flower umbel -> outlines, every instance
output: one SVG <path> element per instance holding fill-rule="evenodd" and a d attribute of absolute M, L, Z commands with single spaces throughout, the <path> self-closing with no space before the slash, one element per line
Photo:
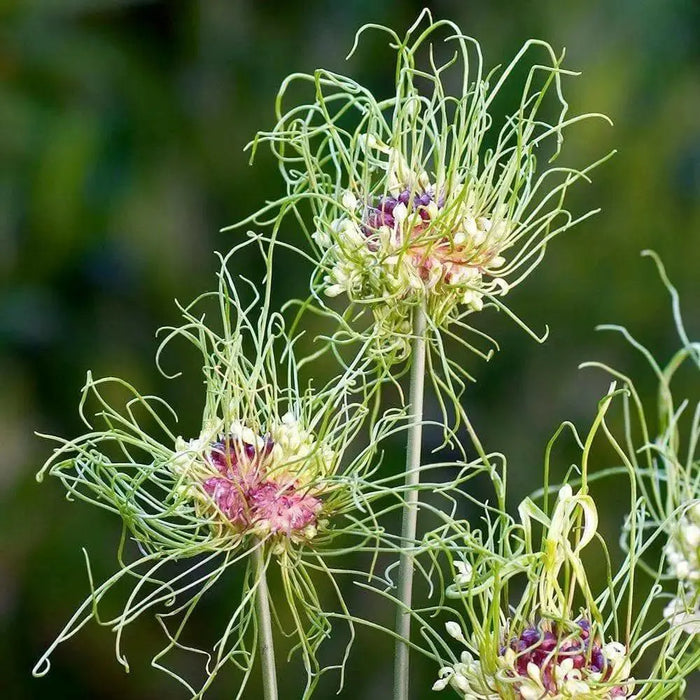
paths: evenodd
<path fill-rule="evenodd" d="M 678 696 L 685 684 L 685 676 L 698 666 L 698 654 L 688 633 L 698 630 L 696 602 L 683 598 L 681 604 L 667 607 L 666 616 L 677 629 L 669 630 L 657 601 L 664 577 L 661 567 L 651 571 L 642 558 L 663 531 L 649 519 L 638 498 L 638 473 L 626 467 L 589 472 L 589 462 L 601 434 L 619 457 L 625 453 L 608 426 L 606 416 L 615 403 L 628 397 L 613 384 L 601 402 L 588 435 L 582 438 L 569 422 L 556 431 L 545 452 L 545 487 L 522 501 L 518 508 L 519 522 L 503 511 L 492 513 L 485 505 L 479 528 L 460 521 L 441 531 L 454 581 L 445 588 L 445 598 L 462 601 L 464 608 L 447 626 L 448 635 L 466 647 L 457 657 L 436 631 L 433 646 L 442 662 L 435 690 L 451 687 L 467 700 L 534 700 L 543 699 L 617 700 L 621 698 L 659 700 Z M 610 554 L 599 530 L 599 519 L 593 494 L 599 479 L 617 478 L 617 493 L 628 492 L 630 509 L 625 526 L 625 554 L 603 586 L 595 585 L 588 566 L 610 561 Z M 549 485 L 554 449 L 563 432 L 570 430 L 581 453 L 580 464 L 571 465 L 562 485 Z M 653 575 L 651 583 L 642 576 L 643 571 Z M 592 558 L 589 549 L 599 550 Z M 551 493 L 558 493 L 552 504 Z"/>
<path fill-rule="evenodd" d="M 354 623 L 335 578 L 345 570 L 334 560 L 331 567 L 324 559 L 341 553 L 371 551 L 378 547 L 396 550 L 397 544 L 383 534 L 373 505 L 379 498 L 395 502 L 380 506 L 386 513 L 401 506 L 401 489 L 371 482 L 379 442 L 404 418 L 401 410 L 390 411 L 371 425 L 367 444 L 354 441 L 369 411 L 361 357 L 325 386 L 304 388 L 282 315 L 269 311 L 269 296 L 250 286 L 252 298 L 244 303 L 224 263 L 217 292 L 204 295 L 183 310 L 184 324 L 169 329 L 156 358 L 162 368 L 162 352 L 174 339 L 185 339 L 201 352 L 205 386 L 200 434 L 191 440 L 176 435 L 171 428 L 175 413 L 163 400 L 143 395 L 120 378 L 95 380 L 89 374 L 80 410 L 90 431 L 74 440 L 64 440 L 41 471 L 60 477 L 70 494 L 119 515 L 125 531 L 118 555 L 121 570 L 96 587 L 34 669 L 39 676 L 47 671 L 52 650 L 94 617 L 117 632 L 117 658 L 129 668 L 120 646 L 123 629 L 146 611 L 154 611 L 169 640 L 152 662 L 177 678 L 199 699 L 225 666 L 236 666 L 243 674 L 238 697 L 242 695 L 256 657 L 260 629 L 255 610 L 262 584 L 280 593 L 273 604 L 278 623 L 301 656 L 306 671 L 309 695 L 323 670 L 316 653 L 337 619 L 345 620 L 352 643 Z M 241 566 L 242 588 L 224 617 L 214 645 L 198 649 L 182 640 L 184 627 L 201 599 L 232 566 Z M 174 649 L 198 653 L 207 658 L 205 682 L 197 689 L 165 665 L 165 657 Z M 123 581 L 135 582 L 122 611 L 111 620 L 98 619 L 101 603 Z M 323 605 L 315 587 L 319 576 L 335 594 L 335 604 Z M 220 314 L 218 330 L 211 315 L 206 326 L 201 319 L 213 306 Z M 371 568 L 361 574 L 366 582 L 375 578 Z M 95 418 L 85 413 L 96 402 Z M 267 286 L 272 284 L 268 258 Z"/>
<path fill-rule="evenodd" d="M 234 226 L 250 222 L 277 227 L 288 213 L 309 238 L 319 261 L 312 275 L 313 294 L 323 309 L 341 319 L 340 339 L 347 335 L 373 340 L 371 347 L 386 365 L 408 356 L 414 315 L 420 306 L 427 310 L 431 334 L 455 324 L 459 330 L 476 331 L 463 320 L 489 302 L 502 309 L 501 297 L 525 278 L 543 258 L 548 241 L 587 216 L 573 217 L 563 206 L 568 187 L 586 175 L 597 163 L 578 169 L 550 165 L 559 154 L 567 127 L 595 115 L 569 116 L 562 84 L 573 72 L 562 68 L 562 58 L 545 42 L 529 40 L 503 69 L 485 70 L 480 45 L 449 21 L 434 21 L 426 9 L 403 37 L 392 30 L 372 24 L 359 30 L 351 55 L 356 50 L 360 36 L 371 29 L 385 32 L 396 55 L 395 90 L 386 96 L 375 95 L 352 78 L 325 70 L 290 76 L 279 89 L 274 130 L 259 133 L 253 145 L 269 142 L 287 184 L 288 195 Z M 370 311 L 367 321 L 348 322 L 354 314 L 335 313 L 323 298 L 345 295 L 356 312 Z M 493 109 L 494 102 L 511 93 L 518 95 L 502 117 Z M 528 71 L 522 84 L 515 84 L 523 67 Z M 302 96 L 310 88 L 308 102 Z"/>
<path fill-rule="evenodd" d="M 537 624 L 526 627 L 516 636 L 511 636 L 501 647 L 496 659 L 496 669 L 487 673 L 478 661 L 474 660 L 469 652 L 463 652 L 460 661 L 455 665 L 441 669 L 440 678 L 432 687 L 439 691 L 449 685 L 470 700 L 488 700 L 511 697 L 515 700 L 534 700 L 580 698 L 607 700 L 630 697 L 633 685 L 629 678 L 631 667 L 628 653 L 623 644 L 616 642 L 604 643 L 592 634 L 590 622 L 585 618 L 565 626 L 555 621 L 542 620 Z M 460 641 L 464 638 L 456 623 L 448 623 L 448 633 Z"/>

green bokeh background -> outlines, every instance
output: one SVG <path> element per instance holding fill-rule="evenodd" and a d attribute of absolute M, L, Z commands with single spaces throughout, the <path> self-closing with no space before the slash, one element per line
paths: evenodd
<path fill-rule="evenodd" d="M 393 66 L 362 50 L 349 65 L 343 60 L 361 23 L 382 22 L 402 31 L 415 19 L 423 3 L 361 0 L 154 2 L 106 0 L 5 0 L 0 3 L 0 519 L 0 697 L 15 700 L 34 698 L 185 698 L 176 682 L 150 669 L 145 652 L 155 651 L 161 630 L 144 619 L 125 640 L 132 670 L 127 676 L 114 659 L 111 633 L 92 624 L 55 653 L 53 671 L 40 681 L 30 678 L 31 666 L 89 590 L 80 547 L 88 548 L 98 576 L 112 571 L 120 526 L 108 514 L 64 500 L 59 483 L 37 484 L 33 477 L 51 448 L 32 431 L 68 436 L 80 430 L 76 407 L 85 373 L 123 376 L 146 392 L 165 394 L 178 407 L 184 425 L 195 425 L 200 407 L 192 398 L 199 377 L 169 384 L 154 371 L 155 328 L 176 321 L 174 298 L 186 301 L 212 286 L 217 265 L 212 250 L 226 250 L 235 235 L 217 232 L 283 191 L 271 158 L 263 157 L 251 168 L 242 149 L 257 130 L 272 126 L 275 90 L 288 72 L 324 67 L 347 73 L 380 88 L 391 83 Z M 562 420 L 569 418 L 585 429 L 608 382 L 602 375 L 575 369 L 580 361 L 603 358 L 642 378 L 642 391 L 649 396 L 653 383 L 641 360 L 616 337 L 593 332 L 598 322 L 622 322 L 663 359 L 677 346 L 668 300 L 650 261 L 638 257 L 644 247 L 658 250 L 682 296 L 688 330 L 699 337 L 698 268 L 700 257 L 700 5 L 694 0 L 513 0 L 445 0 L 429 3 L 436 17 L 449 17 L 482 43 L 488 66 L 507 61 L 531 35 L 568 49 L 566 66 L 584 72 L 569 88 L 572 110 L 606 112 L 616 126 L 590 125 L 571 133 L 570 153 L 584 163 L 616 147 L 618 154 L 571 194 L 576 211 L 601 207 L 601 213 L 554 242 L 543 265 L 510 298 L 515 311 L 535 329 L 552 328 L 548 342 L 540 347 L 503 316 L 484 314 L 483 325 L 503 346 L 489 365 L 468 360 L 480 379 L 466 397 L 470 415 L 487 446 L 509 455 L 513 502 L 539 482 L 544 444 Z M 387 698 L 391 687 L 391 642 L 363 633 L 352 660 L 343 698 Z M 236 591 L 234 583 L 204 610 L 198 629 L 221 618 Z M 598 505 L 613 537 L 624 507 L 611 491 Z M 418 662 L 413 680 L 414 698 L 428 697 L 436 669 Z M 307 274 L 292 265 L 281 271 L 284 291 L 303 293 Z M 297 697 L 298 671 L 281 669 L 283 698 Z M 218 685 L 211 698 L 233 697 L 232 689 Z M 368 614 L 382 615 L 378 600 L 366 600 Z M 184 353 L 173 364 L 191 368 L 194 358 Z M 335 686 L 323 683 L 318 697 L 332 697 Z M 255 681 L 246 697 L 260 697 Z M 400 466 L 400 453 L 386 462 Z"/>

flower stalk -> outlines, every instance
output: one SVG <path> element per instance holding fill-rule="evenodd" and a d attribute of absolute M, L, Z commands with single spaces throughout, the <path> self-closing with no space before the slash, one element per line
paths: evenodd
<path fill-rule="evenodd" d="M 424 303 L 416 309 L 414 316 L 412 359 L 409 394 L 410 420 L 407 437 L 407 449 L 405 479 L 406 491 L 405 505 L 402 518 L 401 549 L 398 580 L 398 595 L 399 605 L 397 609 L 396 624 L 397 639 L 395 649 L 394 690 L 394 700 L 407 700 L 409 688 L 409 643 L 410 637 L 414 559 L 413 550 L 416 538 L 422 435 L 424 386 L 426 351 L 426 316 Z"/>
<path fill-rule="evenodd" d="M 263 700 L 278 700 L 275 656 L 269 599 L 269 592 L 265 560 L 262 543 L 254 550 L 254 558 L 258 580 L 258 593 L 256 599 L 256 610 L 259 634 L 259 648 L 262 668 L 263 690 Z"/>

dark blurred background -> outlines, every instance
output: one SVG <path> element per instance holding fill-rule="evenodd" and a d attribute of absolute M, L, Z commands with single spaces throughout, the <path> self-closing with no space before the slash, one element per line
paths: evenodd
<path fill-rule="evenodd" d="M 33 431 L 69 436 L 80 430 L 76 406 L 86 371 L 124 377 L 146 392 L 165 394 L 180 411 L 184 425 L 195 425 L 201 407 L 190 398 L 199 378 L 167 383 L 154 369 L 155 329 L 177 320 L 173 299 L 187 300 L 212 286 L 217 265 L 212 250 L 225 250 L 237 234 L 217 232 L 283 191 L 273 161 L 264 154 L 251 169 L 242 149 L 257 130 L 272 126 L 275 91 L 287 72 L 326 67 L 386 86 L 394 67 L 361 50 L 348 66 L 343 60 L 361 23 L 379 21 L 403 33 L 425 3 L 359 0 L 158 2 L 105 0 L 1 0 L 0 5 L 0 577 L 0 697 L 15 700 L 42 698 L 185 698 L 177 683 L 147 665 L 161 634 L 155 623 L 143 620 L 125 640 L 133 671 L 127 676 L 114 659 L 112 634 L 92 624 L 55 653 L 53 671 L 41 681 L 30 678 L 31 666 L 89 590 L 80 547 L 86 547 L 100 576 L 113 571 L 120 525 L 107 514 L 81 504 L 66 504 L 59 482 L 35 483 L 34 475 L 51 450 Z M 571 132 L 570 153 L 583 164 L 616 147 L 620 152 L 573 192 L 569 203 L 578 211 L 601 207 L 601 213 L 552 243 L 544 264 L 510 297 L 514 310 L 535 329 L 551 326 L 550 340 L 540 347 L 503 316 L 484 314 L 483 323 L 504 348 L 488 365 L 467 359 L 479 379 L 465 401 L 486 446 L 504 451 L 511 461 L 512 502 L 539 482 L 544 443 L 565 417 L 586 429 L 608 381 L 600 374 L 575 369 L 580 361 L 602 358 L 642 378 L 642 391 L 650 397 L 654 382 L 640 359 L 617 337 L 593 332 L 598 322 L 623 322 L 664 360 L 677 345 L 667 298 L 650 261 L 638 257 L 644 247 L 658 250 L 680 292 L 691 337 L 700 331 L 697 273 L 700 249 L 700 5 L 694 0 L 534 0 L 529 2 L 444 0 L 429 3 L 436 17 L 450 18 L 481 42 L 489 67 L 508 60 L 527 37 L 539 37 L 567 50 L 566 67 L 582 70 L 584 76 L 568 84 L 572 110 L 606 112 L 616 126 L 590 125 Z M 391 642 L 362 635 L 341 698 L 386 698 L 391 686 Z M 430 697 L 435 667 L 416 664 L 414 698 Z M 625 504 L 612 495 L 599 507 L 614 536 Z M 284 292 L 303 294 L 308 275 L 291 269 Z M 175 365 L 194 368 L 194 356 L 170 357 Z M 233 698 L 233 687 L 219 686 L 212 698 Z M 331 697 L 336 687 L 323 683 L 318 697 Z M 283 697 L 298 697 L 283 680 Z M 246 697 L 259 697 L 256 680 Z"/>

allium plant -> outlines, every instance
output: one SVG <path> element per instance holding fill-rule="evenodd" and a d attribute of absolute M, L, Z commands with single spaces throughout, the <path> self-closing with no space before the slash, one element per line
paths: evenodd
<path fill-rule="evenodd" d="M 293 216 L 295 225 L 304 232 L 318 260 L 310 285 L 319 304 L 328 309 L 325 296 L 345 299 L 337 337 L 372 337 L 370 348 L 385 366 L 409 356 L 417 317 L 423 316 L 438 352 L 442 347 L 441 332 L 481 354 L 468 338 L 484 339 L 469 317 L 488 304 L 507 311 L 502 298 L 529 275 L 543 257 L 549 240 L 594 212 L 575 217 L 564 207 L 567 190 L 597 163 L 578 168 L 551 165 L 560 154 L 567 128 L 599 114 L 569 115 L 564 93 L 564 80 L 577 74 L 562 67 L 562 58 L 545 42 L 529 40 L 504 68 L 485 69 L 480 45 L 449 21 L 433 21 L 426 9 L 403 37 L 388 28 L 370 24 L 358 32 L 352 55 L 363 32 L 372 29 L 385 33 L 396 53 L 395 91 L 379 97 L 350 77 L 320 69 L 311 74 L 293 74 L 283 82 L 278 97 L 274 130 L 260 133 L 253 145 L 269 142 L 287 185 L 288 195 L 246 220 L 263 225 L 276 216 Z M 505 117 L 493 105 L 514 90 L 519 96 Z"/>
<path fill-rule="evenodd" d="M 700 425 L 700 401 L 693 394 L 693 380 L 697 381 L 697 372 L 700 368 L 700 343 L 691 341 L 683 324 L 678 293 L 671 283 L 659 258 L 652 251 L 644 251 L 655 262 L 660 276 L 671 297 L 673 316 L 681 345 L 667 363 L 661 365 L 646 347 L 621 326 L 607 325 L 600 328 L 618 332 L 646 359 L 658 385 L 655 423 L 651 417 L 649 408 L 642 399 L 632 378 L 613 368 L 599 363 L 589 363 L 589 366 L 601 367 L 623 384 L 626 390 L 623 420 L 624 432 L 619 453 L 624 466 L 635 474 L 642 494 L 646 528 L 650 542 L 663 547 L 661 562 L 655 549 L 646 555 L 644 560 L 652 576 L 662 566 L 666 581 L 672 592 L 664 613 L 672 627 L 683 631 L 694 638 L 700 633 Z M 689 380 L 674 380 L 681 369 L 693 374 Z M 700 664 L 700 644 L 695 643 L 695 662 Z M 623 540 L 625 543 L 629 528 L 626 524 Z"/>
<path fill-rule="evenodd" d="M 452 540 L 447 550 L 454 578 L 445 591 L 445 597 L 463 603 L 457 619 L 446 623 L 446 634 L 464 647 L 455 657 L 448 639 L 431 629 L 422 630 L 440 658 L 450 653 L 452 660 L 441 668 L 433 690 L 451 689 L 466 700 L 567 700 L 571 698 L 602 700 L 680 697 L 687 675 L 698 668 L 700 659 L 687 653 L 692 640 L 671 634 L 653 599 L 661 588 L 658 570 L 652 583 L 639 588 L 638 579 L 643 568 L 642 557 L 649 547 L 646 514 L 638 498 L 636 476 L 632 470 L 625 470 L 630 509 L 626 520 L 627 544 L 623 560 L 609 550 L 598 530 L 597 508 L 589 486 L 589 464 L 596 434 L 602 433 L 616 450 L 619 446 L 606 426 L 606 412 L 622 393 L 613 386 L 601 403 L 591 431 L 582 442 L 571 424 L 563 424 L 546 450 L 544 490 L 520 503 L 518 519 L 485 507 L 480 525 L 460 524 L 449 538 L 444 530 L 436 534 L 441 541 Z M 563 485 L 549 487 L 552 452 L 564 429 L 570 427 L 582 450 L 580 464 L 570 468 Z M 607 573 L 607 584 L 596 592 L 587 571 L 598 562 Z M 591 474 L 590 478 L 616 478 L 615 487 L 620 494 L 625 490 L 617 469 Z M 559 491 L 551 513 L 548 507 L 550 491 Z M 538 543 L 536 534 L 538 527 L 542 533 Z"/>
<path fill-rule="evenodd" d="M 569 116 L 563 85 L 573 74 L 546 42 L 529 40 L 505 68 L 485 71 L 480 46 L 449 21 L 434 21 L 425 10 L 403 38 L 385 27 L 365 26 L 387 34 L 396 53 L 395 91 L 379 98 L 351 78 L 324 70 L 288 77 L 277 99 L 277 125 L 253 142 L 270 144 L 287 186 L 286 196 L 231 227 L 257 226 L 222 262 L 217 290 L 182 308 L 183 323 L 166 330 L 156 361 L 173 341 L 183 338 L 200 352 L 204 380 L 202 421 L 193 429 L 176 429 L 177 413 L 163 399 L 141 394 L 125 380 L 87 378 L 80 410 L 88 432 L 60 443 L 39 474 L 57 475 L 72 497 L 106 508 L 124 521 L 117 574 L 94 586 L 88 558 L 91 593 L 34 669 L 38 676 L 48 671 L 51 651 L 93 619 L 115 631 L 117 659 L 129 669 L 120 641 L 125 628 L 147 611 L 156 615 L 168 642 L 151 662 L 182 682 L 194 699 L 202 697 L 226 665 L 241 671 L 235 697 L 242 697 L 258 659 L 265 700 L 278 700 L 276 641 L 285 638 L 302 660 L 308 678 L 301 697 L 310 697 L 324 671 L 339 671 L 341 687 L 356 623 L 381 631 L 380 623 L 357 616 L 346 602 L 344 580 L 377 592 L 396 608 L 393 700 L 409 700 L 409 651 L 422 652 L 442 664 L 434 690 L 451 688 L 466 700 L 605 700 L 679 697 L 688 674 L 700 666 L 698 594 L 700 404 L 689 419 L 687 456 L 681 456 L 679 430 L 689 402 L 675 405 L 668 385 L 687 357 L 700 366 L 700 346 L 687 340 L 671 285 L 682 348 L 665 369 L 627 335 L 649 360 L 660 382 L 660 430 L 651 432 L 632 380 L 606 367 L 622 385 L 605 396 L 585 441 L 565 422 L 546 449 L 544 488 L 522 502 L 516 519 L 507 512 L 505 456 L 484 450 L 460 400 L 468 372 L 450 356 L 448 338 L 487 358 L 478 341 L 490 341 L 471 316 L 490 305 L 522 323 L 502 299 L 540 263 L 551 239 L 593 213 L 573 216 L 564 205 L 569 187 L 595 167 L 556 165 L 568 127 L 599 114 Z M 272 311 L 273 252 L 280 244 L 313 262 L 309 299 Z M 199 602 L 237 566 L 243 581 L 211 642 L 195 647 L 185 631 Z M 630 499 L 619 552 L 609 551 L 601 534 L 591 486 L 599 479 L 621 479 Z M 426 464 L 421 456 L 425 378 L 433 385 L 442 421 L 432 421 L 459 456 Z M 259 246 L 267 264 L 262 285 L 235 279 L 229 268 L 247 245 Z M 567 427 L 581 448 L 581 461 L 551 486 L 552 452 Z M 310 356 L 295 357 L 309 309 L 335 324 Z M 405 431 L 406 469 L 395 476 L 380 474 L 382 440 Z M 169 652 L 198 652 L 205 660 L 204 681 L 196 686 L 170 667 Z M 436 606 L 413 603 L 413 573 L 443 584 L 445 555 L 450 577 Z M 349 642 L 334 666 L 323 664 L 316 652 L 343 620 Z M 592 446 L 601 434 L 622 464 L 595 472 L 590 466 Z M 328 350 L 340 363 L 339 375 L 325 385 L 315 377 L 315 361 Z M 623 405 L 626 433 L 619 441 L 605 418 L 612 403 Z M 124 583 L 132 583 L 121 613 L 107 620 L 102 611 Z M 388 406 L 384 383 L 397 387 L 410 366 L 409 395 Z M 496 497 L 482 502 L 469 488 L 475 476 L 489 478 Z M 428 616 L 448 613 L 447 638 L 428 624 Z M 602 589 L 591 583 L 590 566 L 602 562 L 607 576 Z M 468 503 L 478 521 L 454 520 L 462 504 Z M 367 560 L 360 571 L 345 562 L 355 552 Z M 462 423 L 471 442 L 467 451 L 457 439 Z M 496 106 L 518 94 L 504 118 Z M 297 238 L 291 243 L 281 236 L 290 223 Z M 401 532 L 390 529 L 400 513 Z M 424 638 L 411 635 L 412 620 Z M 336 600 L 328 605 L 320 586 Z"/>
<path fill-rule="evenodd" d="M 277 123 L 271 131 L 259 133 L 252 146 L 269 143 L 287 185 L 287 194 L 229 229 L 252 223 L 278 231 L 285 220 L 304 233 L 317 259 L 309 283 L 316 306 L 336 320 L 333 349 L 357 339 L 390 380 L 396 373 L 395 364 L 410 357 L 411 375 L 408 403 L 412 421 L 407 440 L 406 485 L 410 490 L 401 530 L 406 549 L 416 538 L 422 412 L 425 377 L 433 384 L 442 411 L 446 442 L 463 421 L 481 458 L 486 456 L 459 399 L 469 372 L 447 354 L 445 340 L 451 338 L 487 360 L 491 353 L 478 345 L 497 344 L 473 323 L 470 316 L 491 304 L 527 328 L 504 304 L 503 297 L 529 275 L 542 259 L 550 240 L 594 212 L 573 216 L 564 205 L 568 189 L 601 161 L 580 167 L 556 164 L 568 128 L 589 118 L 606 118 L 597 114 L 569 115 L 563 82 L 577 74 L 562 67 L 562 60 L 547 42 L 529 40 L 503 69 L 485 70 L 480 45 L 450 21 L 434 21 L 426 9 L 403 37 L 387 27 L 367 25 L 357 33 L 351 57 L 363 33 L 371 29 L 385 33 L 395 54 L 395 86 L 386 96 L 377 96 L 352 78 L 322 69 L 310 74 L 293 74 L 282 83 L 276 106 Z M 409 639 L 413 557 L 407 550 L 402 556 L 398 580 L 400 608 L 396 629 L 397 639 Z M 395 685 L 398 700 L 408 698 L 408 647 L 399 641 L 396 651 Z M 514 91 L 518 96 L 505 116 L 493 107 Z M 340 305 L 326 299 L 341 296 Z"/>
<path fill-rule="evenodd" d="M 351 367 L 321 390 L 301 385 L 291 341 L 285 334 L 283 318 L 269 309 L 271 252 L 263 293 L 243 284 L 252 297 L 245 301 L 224 263 L 218 290 L 181 309 L 185 321 L 179 326 L 168 329 L 158 352 L 159 367 L 168 344 L 184 338 L 200 351 L 204 378 L 202 421 L 194 436 L 175 433 L 175 411 L 161 399 L 143 395 L 121 378 L 86 379 L 80 411 L 89 432 L 61 443 L 38 476 L 48 473 L 61 479 L 70 496 L 104 508 L 122 518 L 124 531 L 118 554 L 120 569 L 113 577 L 96 586 L 34 669 L 37 676 L 48 672 L 51 651 L 93 618 L 116 633 L 116 657 L 128 669 L 121 643 L 123 630 L 144 613 L 152 610 L 165 632 L 167 643 L 151 662 L 180 680 L 195 698 L 203 695 L 222 668 L 231 662 L 244 673 L 237 697 L 242 696 L 260 644 L 268 693 L 276 686 L 273 647 L 273 618 L 301 656 L 309 678 L 303 697 L 309 696 L 324 670 L 315 656 L 321 642 L 330 635 L 333 619 L 345 619 L 352 643 L 354 618 L 346 606 L 338 579 L 344 576 L 374 580 L 371 559 L 384 551 L 398 551 L 398 538 L 385 534 L 382 517 L 403 506 L 403 488 L 394 478 L 372 479 L 380 463 L 378 450 L 383 438 L 402 427 L 403 410 L 390 410 L 369 426 L 368 436 L 358 443 L 357 434 L 365 425 L 372 386 L 364 383 L 363 365 Z M 244 571 L 242 589 L 222 615 L 218 638 L 207 648 L 196 649 L 184 641 L 184 628 L 208 590 L 223 582 L 234 566 Z M 174 649 L 198 652 L 206 659 L 205 682 L 198 689 L 165 665 L 165 657 Z M 101 616 L 103 602 L 123 580 L 133 586 L 120 614 L 109 620 Z M 369 569 L 356 573 L 336 561 L 338 555 L 369 551 Z M 316 591 L 319 582 L 334 592 L 336 607 L 325 610 Z M 271 576 L 283 596 L 270 599 L 267 581 Z M 342 672 L 348 650 L 334 667 Z M 210 311 L 218 309 L 219 323 L 203 311 Z"/>

